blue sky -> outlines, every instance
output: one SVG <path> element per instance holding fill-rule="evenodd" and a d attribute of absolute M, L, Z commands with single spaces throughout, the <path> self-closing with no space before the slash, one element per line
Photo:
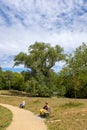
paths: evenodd
<path fill-rule="evenodd" d="M 14 63 L 13 59 L 15 55 L 22 51 L 27 53 L 29 45 L 33 44 L 35 41 L 42 42 L 51 43 L 53 46 L 57 44 L 64 48 L 65 52 L 71 52 L 83 42 L 87 43 L 87 0 L 0 0 L 0 66 L 5 68 L 10 67 L 12 67 Z M 57 71 L 57 68 L 62 66 L 62 63 L 56 63 L 55 67 Z M 22 67 L 24 66 L 20 66 L 18 67 Z"/>

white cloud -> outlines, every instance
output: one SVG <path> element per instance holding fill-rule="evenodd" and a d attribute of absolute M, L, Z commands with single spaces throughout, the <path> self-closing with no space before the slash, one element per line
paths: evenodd
<path fill-rule="evenodd" d="M 72 0 L 69 1 L 65 0 L 49 0 L 51 1 L 43 0 L 0 0 L 0 65 L 5 67 L 6 66 L 12 66 L 13 62 L 12 56 L 13 57 L 21 51 L 26 52 L 28 51 L 28 46 L 36 41 L 40 41 L 50 43 L 54 45 L 58 44 L 62 46 L 66 52 L 71 52 L 83 42 L 87 43 L 87 18 L 86 20 L 87 14 L 87 3 L 83 0 Z"/>

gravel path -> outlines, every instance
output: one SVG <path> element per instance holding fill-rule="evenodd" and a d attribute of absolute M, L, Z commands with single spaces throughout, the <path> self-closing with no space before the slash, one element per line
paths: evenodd
<path fill-rule="evenodd" d="M 0 103 L 0 105 L 1 105 L 7 108 L 12 111 L 13 115 L 13 119 L 11 124 L 10 125 L 6 130 L 47 130 L 47 128 L 44 122 L 44 120 L 39 117 L 35 115 L 31 112 L 27 110 L 22 109 L 14 106 Z"/>

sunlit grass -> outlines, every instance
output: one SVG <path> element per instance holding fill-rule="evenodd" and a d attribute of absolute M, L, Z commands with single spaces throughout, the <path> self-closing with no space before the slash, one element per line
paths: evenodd
<path fill-rule="evenodd" d="M 0 108 L 0 130 L 5 130 L 7 126 L 11 123 L 12 119 L 12 115 L 11 111 L 6 108 L 2 107 L 1 105 Z"/>
<path fill-rule="evenodd" d="M 39 111 L 41 107 L 42 108 L 46 101 L 47 102 L 48 102 L 51 108 L 51 113 L 50 115 L 45 121 L 47 125 L 50 130 L 86 130 L 87 128 L 87 99 L 73 99 L 63 98 L 59 98 L 55 97 L 49 98 L 28 97 L 22 96 L 23 97 L 15 96 L 8 97 L 2 96 L 0 96 L 0 102 L 3 103 L 10 104 L 16 106 L 20 107 L 19 106 L 19 105 L 24 99 L 26 103 L 25 109 L 29 110 L 33 112 L 37 115 L 39 115 Z"/>
<path fill-rule="evenodd" d="M 70 102 L 64 104 L 59 107 L 65 108 L 69 108 L 78 107 L 83 105 L 83 103 L 78 102 L 74 102 L 70 101 Z"/>

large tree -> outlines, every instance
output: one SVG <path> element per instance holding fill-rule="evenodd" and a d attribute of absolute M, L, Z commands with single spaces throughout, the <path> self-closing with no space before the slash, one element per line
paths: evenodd
<path fill-rule="evenodd" d="M 50 86 L 52 87 L 53 86 L 52 79 L 52 68 L 55 64 L 55 63 L 60 61 L 63 60 L 64 60 L 65 56 L 64 51 L 63 53 L 63 48 L 62 48 L 58 45 L 57 45 L 53 47 L 50 44 L 41 42 L 35 42 L 35 43 L 29 46 L 28 50 L 28 54 L 23 52 L 21 52 L 17 55 L 15 56 L 14 61 L 15 62 L 14 65 L 15 66 L 22 64 L 26 67 L 31 69 L 32 78 L 33 76 L 37 82 L 38 80 L 39 86 L 43 86 L 46 87 L 46 86 L 50 87 Z"/>
<path fill-rule="evenodd" d="M 55 63 L 64 59 L 63 48 L 62 48 L 58 45 L 54 46 L 56 47 L 52 47 L 50 46 L 52 45 L 41 42 L 35 42 L 34 44 L 29 46 L 28 50 L 28 54 L 24 53 L 25 52 L 20 52 L 19 54 L 15 56 L 14 60 L 15 62 L 14 66 L 21 64 L 24 64 L 25 67 L 32 69 L 32 71 L 35 71 L 40 70 L 45 74 L 44 72 L 51 69 L 55 64 Z"/>
<path fill-rule="evenodd" d="M 76 49 L 73 54 L 69 56 L 67 61 L 68 67 L 68 72 L 70 73 L 68 73 L 71 77 L 72 75 L 72 81 L 69 82 L 72 82 L 73 86 L 74 94 L 75 97 L 87 97 L 87 45 L 85 43 L 81 43 L 83 44 L 77 48 Z"/>

